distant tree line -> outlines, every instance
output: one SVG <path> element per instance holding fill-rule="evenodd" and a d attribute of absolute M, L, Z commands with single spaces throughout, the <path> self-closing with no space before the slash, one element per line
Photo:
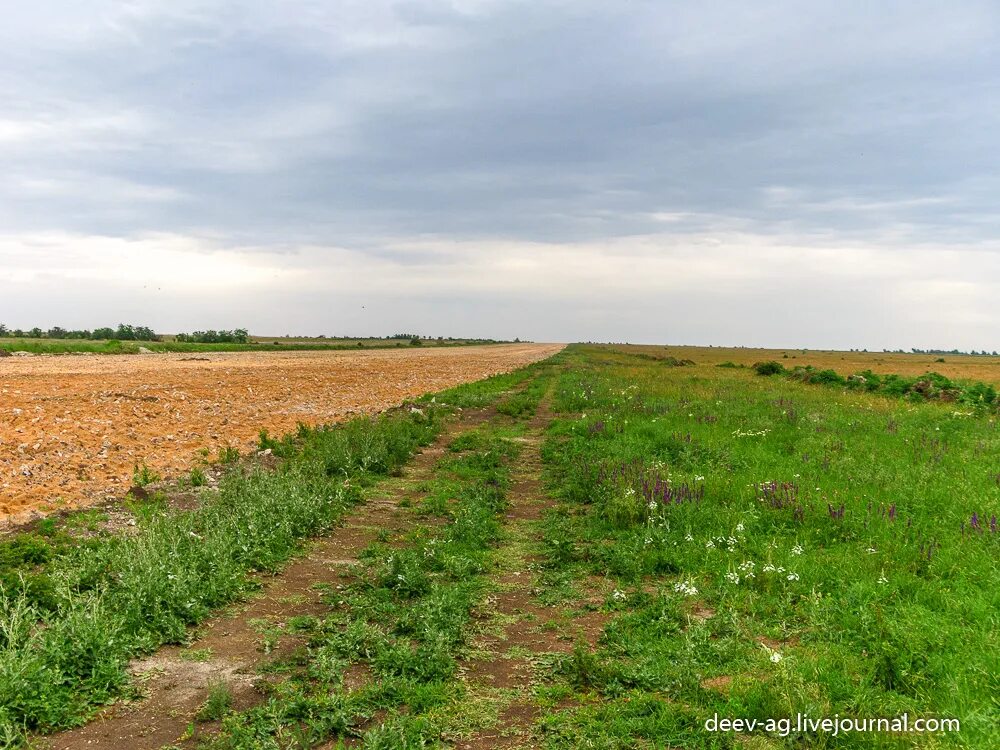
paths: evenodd
<path fill-rule="evenodd" d="M 57 326 L 46 330 L 36 327 L 28 330 L 16 329 L 9 329 L 5 324 L 0 324 L 0 337 L 29 338 L 63 340 L 67 339 L 84 340 L 155 341 L 159 341 L 160 337 L 150 328 L 146 326 L 137 326 L 126 324 L 119 324 L 117 328 L 105 327 L 89 330 L 68 330 Z"/>
<path fill-rule="evenodd" d="M 983 356 L 1000 356 L 996 350 L 990 351 L 986 350 L 978 351 L 974 349 L 968 352 L 956 349 L 948 350 L 911 348 L 910 352 L 916 354 L 941 355 L 960 355 Z M 892 350 L 888 349 L 883 349 L 883 353 L 896 353 L 900 354 L 907 353 L 905 350 L 901 349 Z"/>
<path fill-rule="evenodd" d="M 964 352 L 956 349 L 950 350 L 929 349 L 925 350 L 916 348 L 912 348 L 911 351 L 917 354 L 930 354 L 941 355 L 945 354 L 958 355 L 968 354 L 978 356 L 998 356 L 998 352 L 995 350 L 991 352 L 986 350 L 978 351 L 974 350 L 974 349 L 969 352 Z"/>
<path fill-rule="evenodd" d="M 248 329 L 235 329 L 233 330 L 218 330 L 196 331 L 192 333 L 180 333 L 175 336 L 176 341 L 181 342 L 204 343 L 226 343 L 247 344 L 250 340 Z"/>

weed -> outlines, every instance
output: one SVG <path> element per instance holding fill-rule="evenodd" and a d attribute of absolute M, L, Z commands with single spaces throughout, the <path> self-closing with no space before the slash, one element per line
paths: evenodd
<path fill-rule="evenodd" d="M 199 709 L 196 716 L 197 720 L 201 722 L 222 720 L 231 710 L 233 698 L 229 687 L 225 681 L 219 680 L 210 683 L 208 687 L 208 696 L 205 702 Z"/>
<path fill-rule="evenodd" d="M 205 471 L 200 467 L 195 467 L 190 471 L 189 479 L 192 487 L 201 487 L 206 485 L 207 481 L 207 477 Z"/>
<path fill-rule="evenodd" d="M 145 462 L 140 463 L 136 463 L 134 467 L 132 479 L 133 485 L 139 487 L 145 487 L 160 480 L 161 476 L 156 472 L 148 467 Z"/>

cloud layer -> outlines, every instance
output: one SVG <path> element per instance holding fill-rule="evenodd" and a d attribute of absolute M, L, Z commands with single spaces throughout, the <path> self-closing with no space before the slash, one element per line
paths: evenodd
<path fill-rule="evenodd" d="M 128 318 L 165 330 L 246 325 L 262 333 L 385 333 L 416 327 L 429 334 L 851 347 L 920 346 L 996 348 L 998 261 L 998 79 L 997 9 L 991 3 L 752 3 L 458 2 L 107 2 L 93 0 L 13 9 L 0 30 L 0 318 L 11 325 L 93 326 Z"/>

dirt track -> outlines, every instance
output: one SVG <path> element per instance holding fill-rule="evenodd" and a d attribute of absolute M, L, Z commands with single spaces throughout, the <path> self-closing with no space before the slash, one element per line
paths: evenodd
<path fill-rule="evenodd" d="M 89 504 L 129 488 L 134 465 L 142 462 L 166 477 L 188 471 L 205 448 L 213 458 L 225 444 L 244 449 L 252 445 L 262 427 L 279 436 L 302 422 L 313 424 L 339 420 L 352 414 L 377 412 L 409 398 L 519 367 L 557 352 L 561 345 L 520 345 L 341 352 L 245 353 L 191 355 L 10 357 L 0 360 L 0 523 L 23 520 L 31 511 Z"/>

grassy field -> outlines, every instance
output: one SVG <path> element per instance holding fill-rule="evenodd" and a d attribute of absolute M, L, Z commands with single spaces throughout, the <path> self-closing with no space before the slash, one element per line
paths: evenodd
<path fill-rule="evenodd" d="M 270 351 L 325 351 L 412 347 L 410 340 L 384 339 L 375 338 L 347 339 L 288 337 L 251 337 L 250 343 L 202 343 L 174 341 L 171 336 L 164 336 L 162 341 L 81 340 L 36 338 L 0 338 L 0 350 L 8 352 L 27 352 L 33 354 L 65 354 L 78 353 L 101 354 L 139 354 L 142 348 L 155 353 L 184 353 Z M 426 347 L 444 347 L 489 344 L 498 342 L 488 340 L 458 339 L 425 339 L 418 345 Z"/>
<path fill-rule="evenodd" d="M 363 551 L 346 587 L 317 581 L 326 593 L 322 613 L 265 627 L 266 644 L 294 637 L 303 645 L 266 664 L 254 704 L 236 708 L 225 684 L 213 684 L 176 746 L 220 749 L 338 747 L 360 740 L 365 747 L 718 748 L 1000 747 L 1000 589 L 1000 467 L 996 407 L 936 401 L 758 374 L 728 353 L 710 363 L 704 350 L 575 346 L 529 369 L 425 398 L 420 409 L 261 443 L 282 461 L 279 469 L 230 471 L 218 493 L 196 509 L 174 509 L 152 499 L 136 506 L 137 533 L 79 531 L 101 527 L 95 511 L 42 525 L 0 547 L 4 594 L 0 603 L 0 723 L 11 746 L 29 732 L 79 724 L 99 704 L 130 689 L 126 662 L 164 642 L 190 643 L 188 628 L 252 587 L 249 570 L 278 570 L 305 537 L 326 534 L 346 512 L 365 513 L 355 502 L 379 491 L 400 519 Z M 829 719 L 958 719 L 947 731 L 828 731 L 796 721 Z M 393 479 L 418 445 L 428 445 L 459 406 L 471 426 L 450 438 L 427 476 Z M 777 720 L 752 732 L 710 731 L 718 719 Z"/>
<path fill-rule="evenodd" d="M 995 747 L 1000 741 L 998 630 L 1000 540 L 994 519 L 1000 511 L 1000 480 L 995 459 L 1000 443 L 995 417 L 973 417 L 948 405 L 922 404 L 769 378 L 731 368 L 665 367 L 660 361 L 595 349 L 577 350 L 559 384 L 556 405 L 563 415 L 550 429 L 547 455 L 553 491 L 563 502 L 545 530 L 554 568 L 574 583 L 594 574 L 612 579 L 620 593 L 614 618 L 595 653 L 582 653 L 566 686 L 586 707 L 547 718 L 552 730 L 567 738 L 565 746 L 628 746 L 628 735 L 695 746 L 728 746 L 723 735 L 709 737 L 699 730 L 708 717 L 863 717 L 928 716 L 960 718 L 963 732 L 953 735 L 813 735 L 809 747 L 939 746 Z M 782 746 L 790 741 L 760 737 L 761 747 Z"/>
<path fill-rule="evenodd" d="M 1000 383 L 1000 356 L 960 354 L 924 354 L 889 352 L 844 351 L 801 349 L 780 349 L 624 345 L 612 346 L 614 350 L 658 358 L 673 357 L 679 360 L 688 359 L 702 365 L 718 365 L 727 362 L 747 366 L 763 361 L 778 361 L 788 368 L 810 365 L 819 369 L 832 369 L 844 374 L 870 370 L 879 373 L 915 376 L 934 371 L 952 378 Z"/>

